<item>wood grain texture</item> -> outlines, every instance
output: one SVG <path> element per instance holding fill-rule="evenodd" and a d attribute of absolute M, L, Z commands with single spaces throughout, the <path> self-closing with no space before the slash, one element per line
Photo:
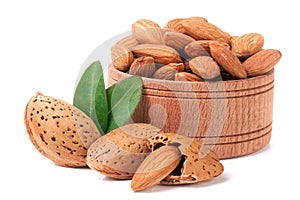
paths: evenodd
<path fill-rule="evenodd" d="M 274 79 L 274 70 L 264 75 L 246 79 L 221 82 L 189 82 L 171 81 L 143 78 L 144 85 L 142 99 L 138 107 L 133 116 L 133 121 L 138 122 L 149 123 L 162 129 L 166 132 L 173 132 L 184 135 L 197 138 L 206 145 L 211 147 L 216 151 L 220 158 L 226 158 L 235 157 L 252 153 L 262 148 L 268 144 L 272 133 L 273 105 Z M 125 78 L 131 76 L 109 66 L 109 71 L 108 84 L 111 85 Z"/>

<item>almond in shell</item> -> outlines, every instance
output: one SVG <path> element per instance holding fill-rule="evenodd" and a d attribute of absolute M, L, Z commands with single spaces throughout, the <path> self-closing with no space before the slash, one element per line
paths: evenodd
<path fill-rule="evenodd" d="M 118 128 L 101 137 L 92 144 L 88 150 L 87 164 L 90 168 L 97 171 L 106 176 L 117 179 L 131 179 L 134 174 L 141 163 L 146 158 L 150 151 L 149 142 L 146 140 L 150 137 L 160 132 L 160 129 L 157 128 L 148 124 L 129 124 Z"/>
<path fill-rule="evenodd" d="M 170 144 L 177 144 L 178 147 L 183 154 L 187 154 L 186 153 L 188 149 L 192 149 L 194 151 L 200 151 L 202 156 L 208 155 L 213 158 L 217 160 L 219 160 L 218 156 L 215 152 L 208 148 L 200 144 L 202 143 L 198 140 L 198 139 L 177 134 L 173 133 L 167 133 L 161 132 L 153 136 L 148 139 L 150 143 L 149 145 L 152 152 L 153 151 L 162 146 Z"/>
<path fill-rule="evenodd" d="M 40 153 L 58 165 L 70 167 L 82 167 L 86 166 L 87 150 L 94 141 L 98 139 L 101 135 L 93 121 L 88 116 L 78 109 L 70 104 L 61 100 L 52 97 L 46 96 L 39 92 L 30 99 L 26 107 L 24 119 L 25 124 L 30 140 Z"/>
<path fill-rule="evenodd" d="M 155 150 L 157 147 L 162 148 L 159 146 L 176 144 L 180 146 L 178 147 L 182 155 L 182 158 L 179 164 L 174 171 L 173 171 L 159 183 L 169 185 L 187 184 L 195 183 L 211 179 L 220 175 L 224 170 L 223 165 L 219 162 L 218 157 L 213 151 L 206 147 L 200 145 L 200 142 L 192 138 L 187 137 L 173 133 L 160 133 L 149 139 L 151 149 Z"/>
<path fill-rule="evenodd" d="M 178 165 L 181 159 L 181 154 L 178 148 L 174 146 L 163 146 L 150 153 L 146 158 L 141 164 L 134 175 L 132 179 L 131 186 L 132 190 L 137 191 L 144 190 L 153 186 L 157 184 L 161 181 L 173 171 Z"/>
<path fill-rule="evenodd" d="M 243 67 L 246 69 L 248 76 L 257 76 L 262 75 L 272 70 L 276 64 L 280 61 L 282 55 L 280 51 L 273 49 L 269 49 L 265 50 L 262 50 L 248 58 L 247 60 L 243 62 Z"/>

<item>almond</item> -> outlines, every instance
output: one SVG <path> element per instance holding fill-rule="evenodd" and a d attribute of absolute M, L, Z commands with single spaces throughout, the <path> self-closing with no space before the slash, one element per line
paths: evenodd
<path fill-rule="evenodd" d="M 165 64 L 181 62 L 181 58 L 177 51 L 174 49 L 170 47 L 162 45 L 150 44 L 142 44 L 133 48 L 133 53 L 137 56 L 139 57 L 144 56 L 149 56 L 154 58 L 155 62 L 161 64 Z"/>
<path fill-rule="evenodd" d="M 203 81 L 203 79 L 196 75 L 188 72 L 178 72 L 180 73 L 176 73 L 175 76 L 175 80 L 178 81 Z"/>
<path fill-rule="evenodd" d="M 188 137 L 186 136 L 173 133 L 167 133 L 161 132 L 149 138 L 148 141 L 151 143 L 149 144 L 151 151 L 152 151 L 164 145 L 173 144 L 178 144 L 177 146 L 184 155 L 186 155 L 187 150 L 189 149 L 196 152 L 197 151 L 201 150 L 200 153 L 203 156 L 208 155 L 213 158 L 217 160 L 219 159 L 216 153 L 212 151 L 208 148 L 204 146 L 201 146 L 201 142 L 196 139 L 197 138 Z"/>
<path fill-rule="evenodd" d="M 164 45 L 162 32 L 160 26 L 156 23 L 150 20 L 146 19 L 140 19 L 133 24 L 132 27 L 133 36 L 136 38 L 139 43 L 157 44 L 162 45 Z"/>
<path fill-rule="evenodd" d="M 182 63 L 169 63 L 168 66 L 172 67 L 174 69 L 178 72 L 183 72 L 185 69 L 185 65 Z"/>
<path fill-rule="evenodd" d="M 184 18 L 178 18 L 170 20 L 167 23 L 167 24 L 166 28 L 172 30 L 173 30 L 179 33 L 185 33 L 185 30 L 182 25 L 182 20 L 183 22 Z"/>
<path fill-rule="evenodd" d="M 131 186 L 132 190 L 137 191 L 144 190 L 153 186 L 157 184 L 172 172 L 176 168 L 179 163 L 181 159 L 181 154 L 177 147 L 173 146 L 163 146 L 149 154 L 146 158 L 141 164 L 134 175 L 132 179 Z"/>
<path fill-rule="evenodd" d="M 223 173 L 224 169 L 223 165 L 217 160 L 207 154 L 204 156 L 198 151 L 192 151 L 188 150 L 186 153 L 186 156 L 182 156 L 185 158 L 182 163 L 183 164 L 178 166 L 178 170 L 175 169 L 173 175 L 172 173 L 163 179 L 160 183 L 165 185 L 169 185 L 188 184 L 195 183 L 211 179 L 216 177 Z"/>
<path fill-rule="evenodd" d="M 197 16 L 193 16 L 195 17 L 189 17 L 184 19 L 184 20 L 189 21 L 189 20 L 192 21 L 190 20 L 197 21 L 206 22 L 207 24 L 208 20 L 206 18 Z"/>
<path fill-rule="evenodd" d="M 149 143 L 147 139 L 152 136 L 160 132 L 160 129 L 157 128 L 148 124 L 137 123 L 139 124 L 128 124 L 113 130 L 100 138 L 93 143 L 88 150 L 87 164 L 90 168 L 99 172 L 104 175 L 117 179 L 131 179 L 133 175 L 136 171 L 139 166 L 148 154 L 149 154 L 150 150 Z"/>
<path fill-rule="evenodd" d="M 198 56 L 200 57 L 193 58 L 193 59 L 189 61 L 189 65 L 193 73 L 197 74 L 199 76 L 204 79 L 211 79 L 216 77 L 220 75 L 220 69 L 218 65 L 211 57 L 205 56 Z"/>
<path fill-rule="evenodd" d="M 192 57 L 196 57 L 201 56 L 210 55 L 210 45 L 216 44 L 214 45 L 220 45 L 225 47 L 229 49 L 230 49 L 230 47 L 227 43 L 221 42 L 214 40 L 199 40 L 194 42 L 193 42 L 189 44 L 185 47 L 185 51 L 188 56 Z"/>
<path fill-rule="evenodd" d="M 239 57 L 248 57 L 256 53 L 261 50 L 264 44 L 264 40 L 263 36 L 257 33 L 251 33 L 236 37 L 235 38 L 231 40 L 231 45 L 232 49 L 231 49 L 234 54 Z"/>
<path fill-rule="evenodd" d="M 58 165 L 70 167 L 82 167 L 86 166 L 87 149 L 89 148 L 91 144 L 101 136 L 96 126 L 92 120 L 80 110 L 70 104 L 58 99 L 44 95 L 38 92 L 29 101 L 25 110 L 24 122 L 31 141 L 40 153 Z"/>
<path fill-rule="evenodd" d="M 175 75 L 178 71 L 171 66 L 167 65 L 164 66 L 160 68 L 154 73 L 153 78 L 157 79 L 168 80 L 173 80 L 175 79 Z"/>
<path fill-rule="evenodd" d="M 207 22 L 199 20 L 185 20 L 181 23 L 184 28 L 186 34 L 192 37 L 197 40 L 216 40 L 222 42 L 229 43 L 229 39 L 225 33 L 220 29 L 216 26 Z"/>
<path fill-rule="evenodd" d="M 220 64 L 222 68 L 233 76 L 237 78 L 246 78 L 247 76 L 246 70 L 244 68 L 239 60 L 237 56 L 236 56 L 227 48 L 221 45 L 211 44 L 210 47 L 211 54 L 214 59 Z"/>
<path fill-rule="evenodd" d="M 199 182 L 211 179 L 220 175 L 224 171 L 224 167 L 219 161 L 219 159 L 215 152 L 204 146 L 201 146 L 201 143 L 193 138 L 191 138 L 173 133 L 159 133 L 149 139 L 151 149 L 155 151 L 156 147 L 163 148 L 160 146 L 167 145 L 177 145 L 182 155 L 181 161 L 174 171 L 173 171 L 159 183 L 169 185 L 187 184 Z"/>
<path fill-rule="evenodd" d="M 116 43 L 118 45 L 120 45 L 124 47 L 130 51 L 131 49 L 139 44 L 138 42 L 133 35 L 128 35 L 130 36 L 127 36 L 123 38 Z"/>
<path fill-rule="evenodd" d="M 196 40 L 187 35 L 181 33 L 173 32 L 166 32 L 164 35 L 164 40 L 166 45 L 171 47 L 173 48 L 179 52 L 183 52 L 186 45 Z"/>
<path fill-rule="evenodd" d="M 231 42 L 240 36 L 234 36 L 230 35 L 229 40 L 230 38 L 230 44 L 233 43 Z"/>
<path fill-rule="evenodd" d="M 115 44 L 111 49 L 112 59 L 112 60 L 114 67 L 119 70 L 124 72 L 128 71 L 128 70 L 134 59 L 133 54 L 128 48 L 122 45 Z"/>
<path fill-rule="evenodd" d="M 273 49 L 269 49 L 267 50 L 262 50 L 248 58 L 244 63 L 243 61 L 243 67 L 246 69 L 248 76 L 257 76 L 262 75 L 272 70 L 277 63 L 278 63 L 281 58 L 282 55 L 280 51 Z"/>
<path fill-rule="evenodd" d="M 193 42 L 192 42 L 185 46 L 184 51 L 188 57 L 189 56 L 190 58 L 194 58 L 200 56 L 209 56 L 210 52 L 209 54 L 209 49 L 205 48 L 196 41 L 195 41 Z"/>
<path fill-rule="evenodd" d="M 168 21 L 166 28 L 169 29 L 173 30 L 179 33 L 186 33 L 185 29 L 182 25 L 182 22 L 185 21 L 191 21 L 189 20 L 198 21 L 207 22 L 207 19 L 203 17 L 190 17 L 188 18 L 179 18 L 173 19 Z"/>
<path fill-rule="evenodd" d="M 129 74 L 136 75 L 144 77 L 152 77 L 152 76 L 156 69 L 154 60 L 152 57 L 146 56 L 141 56 L 143 57 L 136 58 L 131 65 L 129 72 Z"/>

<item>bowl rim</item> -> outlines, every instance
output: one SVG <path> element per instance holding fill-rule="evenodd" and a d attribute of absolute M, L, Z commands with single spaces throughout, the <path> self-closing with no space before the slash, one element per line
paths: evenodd
<path fill-rule="evenodd" d="M 165 87 L 174 91 L 185 91 L 185 88 L 192 88 L 193 92 L 197 91 L 204 92 L 206 91 L 211 92 L 222 92 L 239 91 L 255 89 L 273 85 L 274 81 L 274 68 L 272 70 L 262 75 L 254 77 L 250 77 L 245 79 L 232 80 L 224 81 L 200 81 L 196 82 L 188 81 L 183 81 L 165 80 L 143 77 L 141 77 L 143 81 L 144 85 L 144 89 L 158 89 L 160 84 Z M 108 71 L 108 77 L 116 81 L 119 81 L 125 78 L 131 77 L 132 75 L 118 70 L 111 65 L 110 64 Z"/>

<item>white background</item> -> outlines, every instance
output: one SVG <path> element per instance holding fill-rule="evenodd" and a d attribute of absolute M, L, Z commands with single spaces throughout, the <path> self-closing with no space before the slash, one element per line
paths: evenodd
<path fill-rule="evenodd" d="M 192 1 L 188 0 L 180 1 L 128 1 L 66 1 L 35 1 L 29 0 L 21 1 L 0 1 L 0 87 L 1 91 L 0 116 L 1 132 L 0 199 L 105 199 L 109 198 L 136 199 L 192 199 L 267 199 L 278 197 L 282 199 L 299 199 L 299 146 L 300 132 L 298 127 L 299 121 L 299 86 L 299 22 L 300 16 L 296 1 L 289 0 L 281 1 L 264 1 L 260 0 L 242 1 Z M 23 115 L 25 106 L 30 97 L 37 91 L 71 102 L 77 76 L 83 63 L 88 56 L 99 44 L 113 36 L 130 30 L 131 24 L 141 18 L 148 18 L 164 26 L 169 19 L 190 16 L 202 16 L 234 36 L 250 32 L 258 32 L 265 36 L 265 48 L 275 48 L 281 50 L 283 56 L 276 69 L 273 135 L 269 146 L 257 153 L 234 159 L 222 160 L 226 171 L 214 180 L 192 185 L 174 187 L 156 186 L 144 192 L 135 193 L 130 190 L 130 181 L 117 181 L 109 179 L 89 169 L 74 169 L 59 167 L 38 153 L 29 140 L 23 124 Z"/>

